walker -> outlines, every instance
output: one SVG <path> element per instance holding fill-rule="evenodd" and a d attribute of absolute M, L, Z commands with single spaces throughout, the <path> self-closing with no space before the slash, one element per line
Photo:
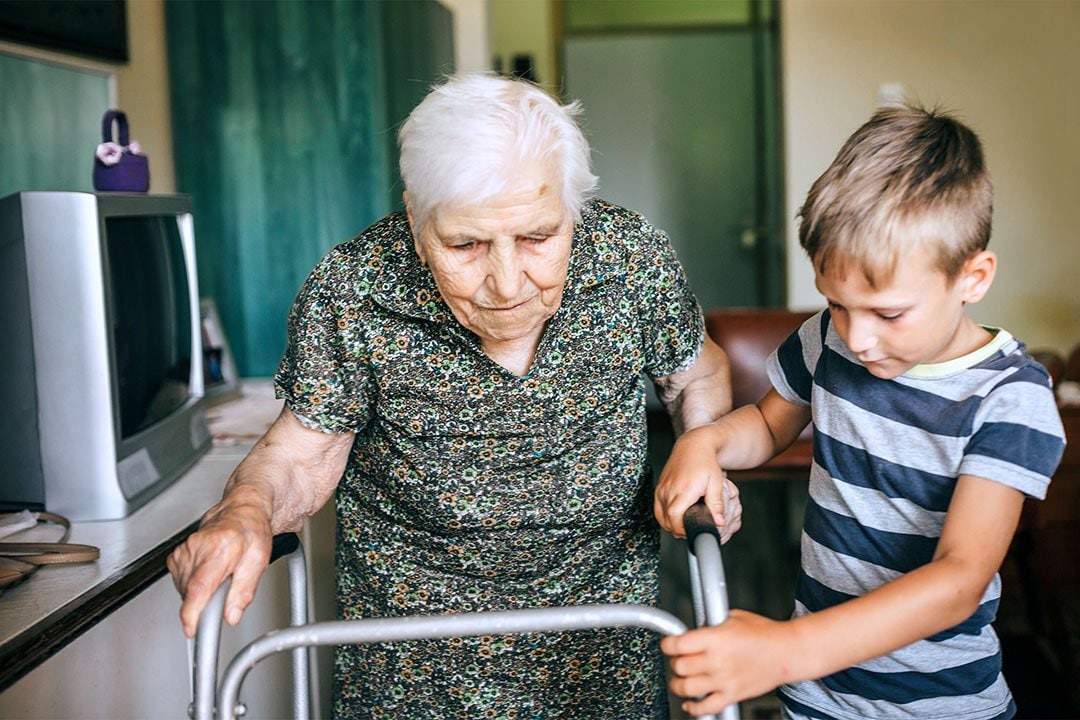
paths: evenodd
<path fill-rule="evenodd" d="M 631 604 L 602 604 L 435 615 L 315 622 L 308 618 L 306 560 L 297 535 L 291 533 L 275 536 L 270 561 L 286 557 L 290 592 L 290 627 L 268 632 L 245 646 L 230 660 L 218 685 L 218 651 L 225 600 L 231 577 L 224 580 L 200 616 L 193 659 L 193 697 L 187 713 L 194 720 L 236 719 L 246 715 L 246 708 L 239 700 L 240 688 L 248 672 L 259 662 L 273 654 L 289 650 L 293 652 L 293 714 L 296 720 L 310 719 L 309 654 L 311 647 L 473 636 L 583 630 L 618 627 L 639 627 L 667 635 L 678 635 L 688 630 L 685 624 L 671 613 L 654 607 Z M 720 624 L 727 619 L 729 607 L 718 532 L 705 505 L 700 501 L 685 513 L 692 600 L 696 626 Z M 725 720 L 739 720 L 738 706 L 733 704 L 719 714 L 704 717 Z"/>

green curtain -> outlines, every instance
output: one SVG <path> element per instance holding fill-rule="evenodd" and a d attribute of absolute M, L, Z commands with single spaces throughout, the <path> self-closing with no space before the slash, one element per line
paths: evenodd
<path fill-rule="evenodd" d="M 389 112 L 389 88 L 407 82 L 426 87 L 444 66 L 444 57 L 421 57 L 409 71 L 422 77 L 388 77 L 388 60 L 401 44 L 388 33 L 386 13 L 401 1 L 357 2 L 353 0 L 278 0 L 274 2 L 169 0 L 165 3 L 177 189 L 194 197 L 201 295 L 215 299 L 240 375 L 271 376 L 284 347 L 286 312 L 305 275 L 330 247 L 354 235 L 389 210 L 391 189 L 398 181 L 386 140 L 400 119 Z M 434 0 L 404 1 L 438 18 L 448 13 Z M 416 25 L 389 28 L 389 32 L 411 37 Z"/>

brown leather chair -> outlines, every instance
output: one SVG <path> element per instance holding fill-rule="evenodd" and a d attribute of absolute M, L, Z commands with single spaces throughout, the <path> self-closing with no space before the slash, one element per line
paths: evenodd
<path fill-rule="evenodd" d="M 1080 382 L 1080 344 L 1077 344 L 1071 351 L 1066 361 L 1066 365 L 1062 374 L 1062 379 L 1076 382 Z"/>
<path fill-rule="evenodd" d="M 1051 377 L 1054 387 L 1057 387 L 1065 377 L 1066 371 L 1066 359 L 1059 353 L 1055 350 L 1049 349 L 1034 349 L 1029 352 L 1034 359 L 1040 363 L 1047 370 Z M 1080 353 L 1077 353 L 1077 371 L 1080 372 Z"/>
<path fill-rule="evenodd" d="M 725 350 L 730 361 L 734 408 L 756 403 L 771 387 L 766 370 L 766 358 L 792 332 L 813 315 L 813 311 L 795 311 L 771 308 L 726 308 L 707 311 L 705 315 L 706 331 Z M 756 470 L 731 471 L 730 476 L 736 480 L 788 478 L 807 475 L 812 459 L 812 431 L 809 425 L 793 445 Z"/>

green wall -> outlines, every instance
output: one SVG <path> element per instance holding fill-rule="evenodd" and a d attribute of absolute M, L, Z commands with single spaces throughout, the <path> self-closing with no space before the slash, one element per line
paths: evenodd
<path fill-rule="evenodd" d="M 25 190 L 70 191 L 92 191 L 92 175 L 95 149 L 101 141 L 101 119 L 108 108 L 109 82 L 108 75 L 0 53 L 0 87 L 4 96 L 0 106 L 0 196 Z"/>
<path fill-rule="evenodd" d="M 449 13 L 435 0 L 360 2 L 345 0 L 254 2 L 194 2 L 168 0 L 166 10 L 173 131 L 178 191 L 194 195 L 201 294 L 215 299 L 241 376 L 271 376 L 284 347 L 286 313 L 295 293 L 316 261 L 332 246 L 354 235 L 389 210 L 397 178 L 388 143 L 401 119 L 400 96 L 428 86 L 442 69 L 450 69 Z M 434 28 L 446 33 L 446 40 L 412 47 L 401 40 Z"/>

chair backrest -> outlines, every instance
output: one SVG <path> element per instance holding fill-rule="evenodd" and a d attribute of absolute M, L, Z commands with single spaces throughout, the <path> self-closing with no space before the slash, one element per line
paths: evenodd
<path fill-rule="evenodd" d="M 1066 361 L 1066 366 L 1063 373 L 1063 379 L 1076 382 L 1080 382 L 1080 344 L 1077 344 L 1071 351 Z"/>
<path fill-rule="evenodd" d="M 1032 349 L 1030 352 L 1031 356 L 1047 370 L 1055 388 L 1065 379 L 1066 363 L 1065 358 L 1055 350 L 1049 349 Z M 1078 362 L 1078 370 L 1080 370 L 1080 362 Z"/>
<path fill-rule="evenodd" d="M 766 371 L 766 360 L 769 354 L 780 345 L 787 336 L 813 315 L 815 311 L 798 311 L 770 308 L 728 308 L 711 310 L 705 313 L 706 329 L 710 337 L 721 346 L 728 356 L 731 368 L 734 408 L 757 402 L 771 387 Z"/>
<path fill-rule="evenodd" d="M 755 403 L 771 388 L 766 369 L 767 356 L 816 311 L 793 311 L 785 309 L 745 308 L 710 309 L 705 315 L 706 329 L 711 338 L 726 351 L 730 364 L 734 408 Z M 793 445 L 756 470 L 733 471 L 731 475 L 734 480 L 770 479 L 790 477 L 804 478 L 812 459 L 812 424 L 808 424 Z"/>

